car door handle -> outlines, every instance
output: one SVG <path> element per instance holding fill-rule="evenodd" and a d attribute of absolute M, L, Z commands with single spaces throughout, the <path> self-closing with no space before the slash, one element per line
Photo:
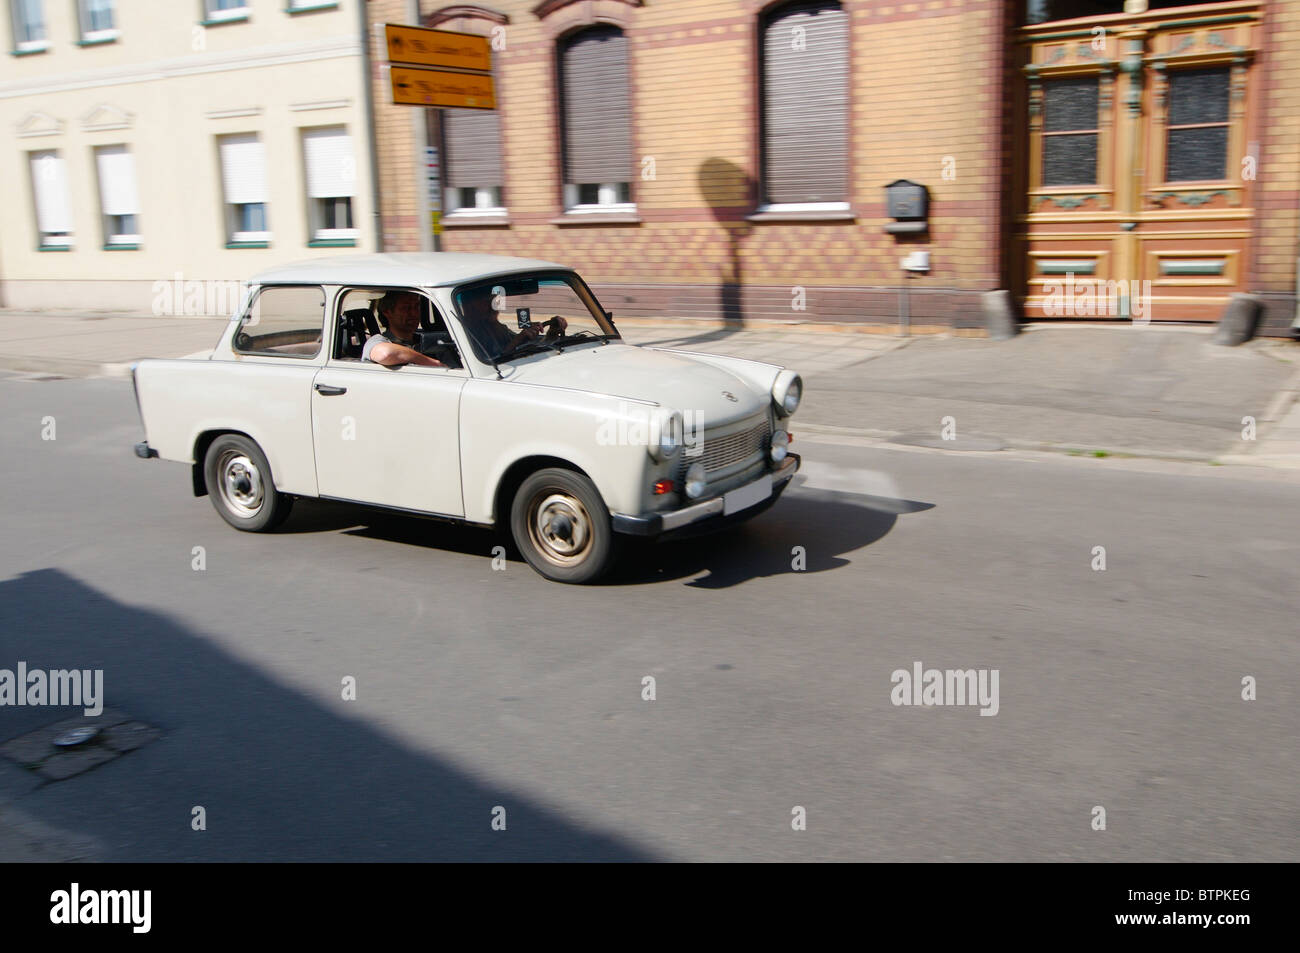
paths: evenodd
<path fill-rule="evenodd" d="M 336 396 L 345 394 L 348 388 L 321 384 L 315 384 L 315 390 L 322 395 L 327 396 Z"/>

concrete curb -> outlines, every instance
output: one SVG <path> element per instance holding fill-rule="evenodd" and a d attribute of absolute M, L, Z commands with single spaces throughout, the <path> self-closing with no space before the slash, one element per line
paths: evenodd
<path fill-rule="evenodd" d="M 1097 459 L 1124 458 L 1139 458 L 1174 462 L 1207 464 L 1222 462 L 1222 458 L 1190 451 L 1171 451 L 1115 446 L 1097 447 L 1081 444 L 1054 444 L 998 436 L 994 438 L 1006 444 L 1005 450 L 1025 451 L 1091 458 L 1098 454 Z M 826 425 L 795 420 L 790 426 L 796 440 L 802 434 L 822 438 L 845 437 L 893 449 L 918 449 L 911 445 L 892 442 L 895 438 L 904 435 L 904 431 L 891 431 Z M 1255 466 L 1289 466 L 1282 464 L 1273 464 L 1252 459 L 1247 462 Z M 956 452 L 937 447 L 928 449 L 938 452 Z M 1293 466 L 1300 466 L 1298 460 Z"/>
<path fill-rule="evenodd" d="M 1216 458 L 1217 462 L 1300 470 L 1300 367 L 1298 367 L 1274 396 L 1265 412 L 1257 422 L 1257 440 L 1242 452 L 1226 454 Z"/>

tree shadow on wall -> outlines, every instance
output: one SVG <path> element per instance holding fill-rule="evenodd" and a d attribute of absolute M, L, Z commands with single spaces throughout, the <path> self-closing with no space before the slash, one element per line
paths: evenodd
<path fill-rule="evenodd" d="M 743 266 L 740 253 L 741 246 L 753 231 L 753 226 L 744 220 L 753 200 L 756 183 L 740 167 L 725 159 L 714 157 L 703 161 L 697 171 L 697 183 L 699 190 L 715 221 L 727 237 L 727 262 L 719 286 L 719 313 L 728 325 L 714 335 L 706 336 L 700 340 L 719 339 L 744 328 L 743 285 Z"/>

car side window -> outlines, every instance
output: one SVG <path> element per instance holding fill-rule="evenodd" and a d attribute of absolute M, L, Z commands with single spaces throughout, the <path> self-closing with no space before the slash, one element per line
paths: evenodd
<path fill-rule="evenodd" d="M 463 366 L 457 348 L 437 307 L 428 297 L 410 288 L 394 287 L 390 288 L 351 288 L 339 296 L 337 308 L 339 318 L 336 323 L 337 333 L 333 348 L 333 359 L 343 361 L 360 361 L 367 341 L 387 329 L 387 320 L 384 311 L 385 296 L 390 294 L 411 295 L 418 299 L 420 320 L 415 335 L 415 348 L 441 361 L 445 366 L 458 369 Z"/>
<path fill-rule="evenodd" d="M 320 286 L 264 287 L 250 305 L 234 335 L 234 350 L 238 353 L 304 359 L 315 357 L 320 352 L 323 336 L 325 294 Z"/>

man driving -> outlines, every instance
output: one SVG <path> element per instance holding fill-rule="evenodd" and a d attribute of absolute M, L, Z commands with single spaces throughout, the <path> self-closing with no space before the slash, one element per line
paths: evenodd
<path fill-rule="evenodd" d="M 548 339 L 560 334 L 567 326 L 567 320 L 558 316 L 551 320 L 558 323 L 544 322 L 527 325 L 516 332 L 501 322 L 496 299 L 504 289 L 498 286 L 493 288 L 484 287 L 461 293 L 458 297 L 466 330 L 474 340 L 484 357 L 490 360 L 525 342 L 538 339 L 549 324 Z"/>
<path fill-rule="evenodd" d="M 443 363 L 415 349 L 415 333 L 420 323 L 422 300 L 415 292 L 389 291 L 378 302 L 379 317 L 386 329 L 383 333 L 371 336 L 363 347 L 361 359 L 390 367 L 409 365 L 442 367 Z"/>

